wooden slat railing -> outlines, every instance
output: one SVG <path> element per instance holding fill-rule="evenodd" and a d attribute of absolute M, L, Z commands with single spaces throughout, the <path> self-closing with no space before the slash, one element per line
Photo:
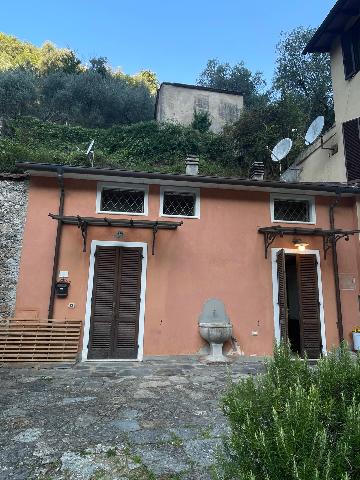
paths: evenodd
<path fill-rule="evenodd" d="M 79 347 L 82 325 L 82 320 L 32 320 L 6 319 L 0 321 L 0 363 L 15 362 L 62 362 L 71 363 L 75 362 L 79 351 Z"/>

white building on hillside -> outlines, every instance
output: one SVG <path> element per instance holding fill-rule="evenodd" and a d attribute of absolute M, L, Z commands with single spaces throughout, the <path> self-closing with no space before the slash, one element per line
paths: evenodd
<path fill-rule="evenodd" d="M 173 122 L 185 125 L 190 125 L 194 118 L 194 112 L 208 112 L 211 122 L 210 130 L 214 132 L 220 132 L 225 125 L 235 122 L 239 117 L 243 108 L 243 96 L 241 93 L 210 88 L 200 86 L 165 82 L 160 85 L 157 95 L 155 111 L 156 120 L 159 122 Z"/>

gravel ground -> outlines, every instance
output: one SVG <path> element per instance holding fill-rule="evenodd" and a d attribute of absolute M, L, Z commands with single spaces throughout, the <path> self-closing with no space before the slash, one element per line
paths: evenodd
<path fill-rule="evenodd" d="M 248 375 L 254 375 L 262 371 L 264 365 L 260 360 L 241 358 L 230 366 L 202 364 L 195 358 L 179 357 L 141 362 L 85 363 L 72 366 L 28 368 L 3 366 L 0 370 L 0 480 L 155 480 L 209 480 L 216 451 L 221 446 L 221 436 L 227 433 L 227 425 L 219 406 L 219 400 L 229 382 Z"/>

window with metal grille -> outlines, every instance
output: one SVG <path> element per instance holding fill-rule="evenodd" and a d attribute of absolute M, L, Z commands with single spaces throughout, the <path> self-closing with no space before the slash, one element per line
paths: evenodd
<path fill-rule="evenodd" d="M 279 199 L 275 198 L 273 205 L 273 216 L 275 221 L 297 222 L 302 223 L 308 223 L 312 221 L 311 216 L 311 206 L 309 200 L 283 199 Z"/>
<path fill-rule="evenodd" d="M 145 192 L 142 190 L 130 189 L 108 188 L 103 188 L 101 195 L 101 211 L 105 211 L 121 213 L 144 213 L 144 202 Z"/>
<path fill-rule="evenodd" d="M 191 192 L 171 191 L 163 191 L 163 197 L 162 214 L 172 216 L 184 216 L 195 217 L 196 193 Z"/>

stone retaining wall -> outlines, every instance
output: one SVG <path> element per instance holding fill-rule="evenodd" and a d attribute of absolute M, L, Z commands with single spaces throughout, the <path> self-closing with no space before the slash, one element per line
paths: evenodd
<path fill-rule="evenodd" d="M 23 237 L 24 226 L 26 216 L 28 196 L 28 179 L 23 175 L 4 175 L 0 177 L 0 318 L 5 318 L 13 316 L 14 312 L 16 296 L 16 290 Z"/>

